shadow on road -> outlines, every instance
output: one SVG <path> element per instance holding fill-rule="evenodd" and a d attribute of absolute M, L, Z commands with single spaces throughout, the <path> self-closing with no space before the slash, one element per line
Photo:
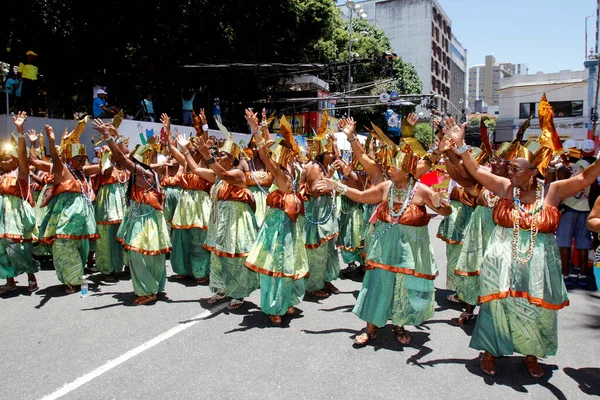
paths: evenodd
<path fill-rule="evenodd" d="M 600 396 L 600 368 L 591 367 L 587 367 L 576 369 L 568 367 L 563 369 L 564 373 L 577 382 L 580 390 L 584 393 L 588 395 Z"/>
<path fill-rule="evenodd" d="M 290 323 L 296 319 L 304 318 L 303 311 L 295 306 L 295 313 L 290 315 L 283 315 L 281 325 L 277 326 L 272 324 L 268 315 L 266 314 L 254 303 L 245 301 L 241 308 L 234 310 L 223 309 L 223 314 L 230 314 L 244 315 L 243 319 L 238 328 L 223 332 L 226 334 L 244 332 L 253 329 L 278 328 L 286 328 L 290 327 Z"/>

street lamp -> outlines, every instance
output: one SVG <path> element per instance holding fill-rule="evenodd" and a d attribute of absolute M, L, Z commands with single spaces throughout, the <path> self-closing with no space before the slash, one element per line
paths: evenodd
<path fill-rule="evenodd" d="M 352 47 L 352 37 L 353 27 L 352 23 L 353 17 L 353 13 L 356 12 L 358 18 L 366 19 L 367 15 L 359 4 L 352 0 L 346 0 L 346 6 L 349 10 L 349 28 L 348 51 L 348 84 L 347 93 L 349 93 L 352 82 L 351 71 L 351 63 L 353 58 Z M 347 116 L 350 117 L 350 102 L 348 99 L 348 105 Z"/>

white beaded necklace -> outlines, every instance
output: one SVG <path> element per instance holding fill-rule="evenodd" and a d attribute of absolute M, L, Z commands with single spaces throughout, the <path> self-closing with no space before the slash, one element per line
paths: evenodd
<path fill-rule="evenodd" d="M 520 264 L 526 264 L 532 258 L 536 242 L 538 230 L 538 220 L 539 212 L 541 211 L 544 199 L 544 186 L 542 182 L 538 180 L 536 190 L 536 198 L 532 212 L 529 211 L 522 206 L 519 198 L 521 190 L 517 187 L 513 187 L 513 199 L 514 203 L 513 216 L 513 238 L 512 242 L 513 254 L 513 258 Z M 519 241 L 520 235 L 520 211 L 523 211 L 532 215 L 530 234 L 530 243 L 525 258 L 521 258 L 518 254 Z"/>
<path fill-rule="evenodd" d="M 69 164 L 65 164 L 67 168 L 71 173 L 75 180 L 79 183 L 83 197 L 85 198 L 89 205 L 93 205 L 93 191 L 90 183 L 84 172 L 80 171 L 83 176 L 83 179 L 87 185 L 87 190 L 86 190 L 82 180 L 80 180 L 76 172 Z"/>

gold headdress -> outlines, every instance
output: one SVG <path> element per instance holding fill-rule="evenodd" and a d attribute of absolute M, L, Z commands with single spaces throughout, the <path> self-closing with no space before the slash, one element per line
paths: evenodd
<path fill-rule="evenodd" d="M 312 140 L 311 148 L 309 152 L 313 158 L 323 153 L 328 152 L 333 152 L 334 150 L 333 139 L 332 135 L 327 135 L 328 119 L 328 112 L 325 110 L 323 113 L 320 126 L 318 131 L 316 135 Z"/>
<path fill-rule="evenodd" d="M 239 145 L 233 141 L 233 137 L 231 133 L 227 129 L 224 125 L 222 125 L 217 119 L 216 121 L 217 125 L 220 131 L 225 135 L 226 139 L 219 143 L 219 150 L 227 153 L 231 155 L 236 159 L 238 159 L 240 155 L 241 149 Z"/>
<path fill-rule="evenodd" d="M 2 142 L 0 149 L 0 156 L 5 157 L 11 157 L 18 158 L 18 150 L 17 146 L 18 140 L 14 132 L 10 138 Z"/>
<path fill-rule="evenodd" d="M 75 128 L 72 132 L 69 133 L 68 134 L 66 128 L 63 134 L 60 148 L 63 156 L 65 160 L 78 156 L 87 156 L 86 147 L 80 143 L 80 136 L 85 129 L 87 124 L 88 116 L 86 116 L 78 122 Z"/>
<path fill-rule="evenodd" d="M 276 140 L 274 144 L 270 147 L 271 151 L 270 157 L 277 163 L 284 166 L 289 163 L 291 157 L 295 155 L 302 155 L 301 151 L 294 138 L 293 137 L 291 126 L 283 115 L 280 121 L 280 128 L 281 138 Z"/>
<path fill-rule="evenodd" d="M 136 145 L 131 153 L 130 157 L 131 157 L 144 164 L 149 166 L 153 158 L 154 154 L 160 152 L 162 146 L 158 142 L 156 136 L 154 136 L 153 131 L 147 131 L 145 136 L 141 131 L 140 134 L 140 138 L 142 143 Z M 148 132 L 152 132 L 152 136 L 148 137 Z"/>
<path fill-rule="evenodd" d="M 544 92 L 540 102 L 539 109 L 539 120 L 541 133 L 535 141 L 531 140 L 524 145 L 518 147 L 515 157 L 524 157 L 530 163 L 537 168 L 540 173 L 545 176 L 546 169 L 554 156 L 561 155 L 565 164 L 569 164 L 568 158 L 564 155 L 565 151 L 563 147 L 553 122 L 554 113 L 553 108 L 547 100 Z"/>
<path fill-rule="evenodd" d="M 510 142 L 503 142 L 495 152 L 495 157 L 511 161 L 515 156 L 519 147 L 520 147 L 523 140 L 524 135 L 525 131 L 529 128 L 531 120 L 534 116 L 530 116 L 521 124 L 514 140 Z"/>
<path fill-rule="evenodd" d="M 372 135 L 383 144 L 375 153 L 376 161 L 380 163 L 384 169 L 391 167 L 415 175 L 418 162 L 421 157 L 412 149 L 412 143 L 417 147 L 418 151 L 422 150 L 426 154 L 419 142 L 414 137 L 414 129 L 412 138 L 410 136 L 411 133 L 407 130 L 408 139 L 414 139 L 409 142 L 403 137 L 405 141 L 397 145 L 386 136 L 381 129 L 371 122 L 373 128 Z"/>

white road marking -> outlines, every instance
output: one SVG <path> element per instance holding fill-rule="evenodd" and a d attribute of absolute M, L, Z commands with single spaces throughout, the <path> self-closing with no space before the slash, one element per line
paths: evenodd
<path fill-rule="evenodd" d="M 42 398 L 41 400 L 52 400 L 57 399 L 67 394 L 116 367 L 132 358 L 190 327 L 198 323 L 203 319 L 220 311 L 226 307 L 229 303 L 225 302 L 216 306 L 192 318 L 187 322 L 181 324 L 169 330 L 116 358 L 110 361 L 90 372 L 65 385 L 56 391 Z"/>

